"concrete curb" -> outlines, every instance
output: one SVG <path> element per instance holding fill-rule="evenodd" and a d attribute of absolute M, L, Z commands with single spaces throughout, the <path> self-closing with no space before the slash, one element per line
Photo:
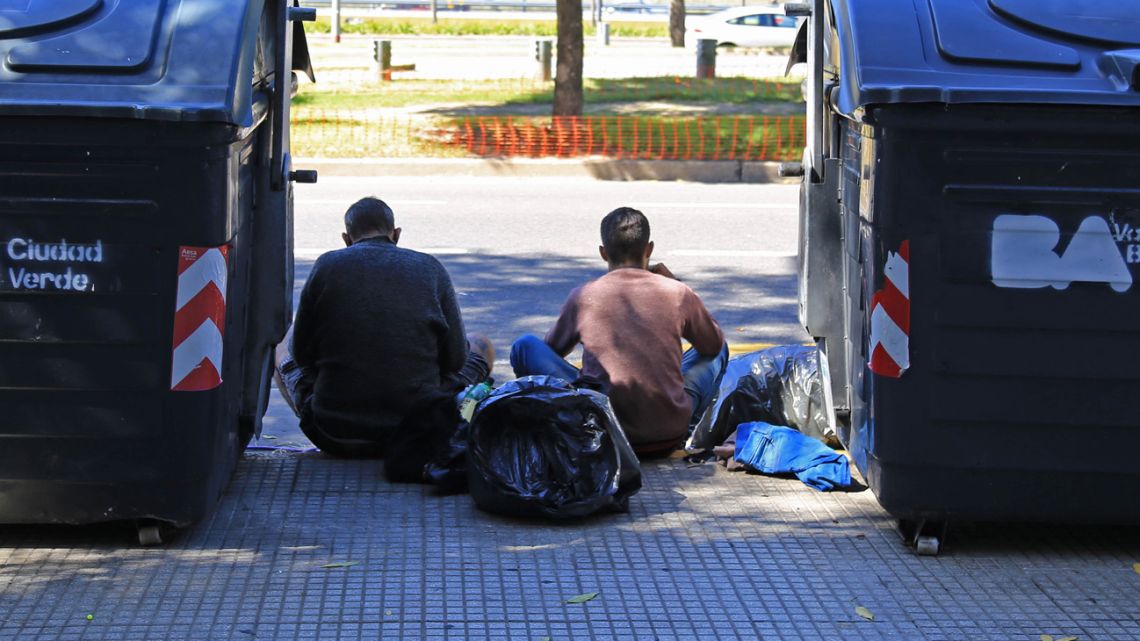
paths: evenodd
<path fill-rule="evenodd" d="M 793 183 L 798 180 L 778 177 L 778 162 L 724 160 L 712 161 L 581 159 L 443 159 L 421 158 L 379 159 L 311 159 L 295 158 L 292 165 L 298 169 L 315 169 L 323 176 L 464 176 L 487 177 L 576 177 L 615 181 L 654 180 L 659 181 L 682 181 L 710 183 Z"/>

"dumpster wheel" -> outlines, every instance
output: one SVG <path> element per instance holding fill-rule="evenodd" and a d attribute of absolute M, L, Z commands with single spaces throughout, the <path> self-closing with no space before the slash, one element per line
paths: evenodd
<path fill-rule="evenodd" d="M 898 529 L 906 544 L 914 549 L 919 556 L 938 556 L 945 540 L 948 526 L 947 521 L 939 520 L 919 520 L 899 519 L 898 524 Z"/>
<path fill-rule="evenodd" d="M 141 546 L 150 547 L 161 545 L 165 542 L 169 542 L 175 531 L 173 527 L 165 523 L 151 520 L 142 520 L 137 523 L 137 529 L 138 541 Z"/>
<path fill-rule="evenodd" d="M 917 554 L 921 556 L 938 556 L 941 545 L 941 541 L 939 537 L 931 536 L 921 536 L 916 539 L 915 547 Z"/>

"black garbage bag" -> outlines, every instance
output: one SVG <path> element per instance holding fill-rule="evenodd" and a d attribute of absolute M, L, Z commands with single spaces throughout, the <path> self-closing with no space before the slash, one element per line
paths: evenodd
<path fill-rule="evenodd" d="M 580 517 L 604 510 L 627 511 L 629 498 L 641 488 L 641 467 L 613 412 L 607 397 L 595 391 L 575 389 L 569 382 L 552 377 L 536 376 L 505 383 L 480 404 L 471 421 L 468 445 L 468 488 L 478 507 L 490 512 L 515 516 Z"/>
<path fill-rule="evenodd" d="M 388 439 L 385 460 L 385 477 L 392 482 L 427 483 L 436 485 L 440 494 L 460 493 L 467 491 L 467 474 L 466 455 L 469 425 L 465 418 L 469 417 L 468 402 L 472 410 L 479 401 L 487 396 L 492 389 L 489 381 L 468 387 L 459 397 L 446 391 L 430 393 L 413 403 L 400 425 Z"/>
<path fill-rule="evenodd" d="M 412 403 L 403 420 L 387 439 L 385 450 L 384 475 L 389 482 L 418 483 L 436 482 L 428 473 L 428 467 L 439 459 L 452 453 L 452 440 L 463 422 L 453 394 L 441 391 L 426 395 Z"/>
<path fill-rule="evenodd" d="M 445 445 L 437 450 L 432 460 L 428 462 L 424 469 L 424 474 L 427 480 L 437 486 L 440 493 L 445 494 L 463 493 L 468 490 L 467 454 L 469 433 L 469 424 L 462 420 L 450 435 Z"/>
<path fill-rule="evenodd" d="M 757 421 L 794 428 L 804 434 L 825 442 L 834 441 L 835 434 L 825 397 L 826 389 L 820 373 L 819 353 L 816 347 L 794 346 L 780 346 L 743 355 L 730 359 L 714 400 L 694 430 L 684 449 L 690 452 L 706 451 L 720 445 L 742 424 Z"/>

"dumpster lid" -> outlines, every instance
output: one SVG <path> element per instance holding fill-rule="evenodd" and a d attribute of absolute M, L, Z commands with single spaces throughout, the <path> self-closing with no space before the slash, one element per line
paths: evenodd
<path fill-rule="evenodd" d="M 1140 0 L 859 0 L 830 0 L 839 49 L 831 54 L 839 62 L 840 90 L 836 108 L 846 115 L 872 104 L 929 102 L 950 103 L 1023 103 L 1140 106 L 1140 14 Z"/>
<path fill-rule="evenodd" d="M 1117 0 L 990 0 L 990 4 L 1001 13 L 1030 25 L 1064 36 L 1070 36 L 1108 43 L 1131 45 L 1140 45 L 1140 7 L 1137 3 Z"/>
<path fill-rule="evenodd" d="M 253 86 L 264 79 L 255 77 L 255 68 L 274 55 L 265 49 L 271 41 L 259 41 L 259 29 L 272 28 L 272 18 L 263 15 L 267 0 L 0 0 L 0 115 L 47 115 L 217 122 L 247 126 L 253 123 L 252 102 Z M 308 59 L 303 35 L 294 41 L 295 59 L 305 67 Z"/>
<path fill-rule="evenodd" d="M 23 33 L 30 33 L 38 29 L 57 27 L 76 22 L 98 9 L 102 4 L 102 0 L 58 0 L 48 3 L 33 3 L 29 0 L 3 0 L 0 4 L 0 37 L 14 37 Z"/>
<path fill-rule="evenodd" d="M 102 0 L 64 0 L 66 11 L 55 6 L 29 0 L 19 0 L 28 9 L 23 12 L 0 11 L 0 17 L 9 12 L 15 15 L 9 31 L 14 33 L 53 32 L 74 25 L 64 33 L 39 39 L 29 39 L 11 47 L 5 61 L 7 67 L 15 71 L 27 72 L 108 71 L 122 71 L 142 69 L 150 62 L 154 52 L 155 37 L 162 6 L 156 2 L 141 2 L 128 10 L 112 11 L 99 20 L 84 20 L 102 6 Z M 0 37 L 4 37 L 4 26 L 0 21 Z"/>

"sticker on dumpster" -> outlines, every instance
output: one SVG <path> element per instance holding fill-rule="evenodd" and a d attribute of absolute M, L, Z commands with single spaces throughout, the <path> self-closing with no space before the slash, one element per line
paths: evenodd
<path fill-rule="evenodd" d="M 65 239 L 44 241 L 33 238 L 17 237 L 4 242 L 2 255 L 5 263 L 2 281 L 5 289 L 20 291 L 91 292 L 96 290 L 96 280 L 87 269 L 104 261 L 104 248 L 101 240 L 88 243 L 71 242 Z"/>
<path fill-rule="evenodd" d="M 1101 216 L 1091 216 L 1084 219 L 1063 252 L 1058 252 L 1061 236 L 1060 228 L 1052 219 L 1039 215 L 1010 215 L 999 215 L 994 221 L 992 239 L 992 282 L 1001 288 L 1035 289 L 1049 287 L 1062 291 L 1074 282 L 1105 283 L 1118 293 L 1131 289 L 1133 278 L 1127 264 L 1140 262 L 1140 234 L 1127 223 L 1110 222 Z"/>
<path fill-rule="evenodd" d="M 223 357 L 227 277 L 228 273 L 228 246 L 214 247 L 181 247 L 179 251 L 173 345 L 171 389 L 175 391 L 206 391 L 220 386 Z"/>
<path fill-rule="evenodd" d="M 870 356 L 868 365 L 871 371 L 879 375 L 898 379 L 909 367 L 909 328 L 910 314 L 909 281 L 909 241 L 902 241 L 898 252 L 889 252 L 884 268 L 883 288 L 875 292 L 871 299 L 871 311 L 869 348 Z"/>

